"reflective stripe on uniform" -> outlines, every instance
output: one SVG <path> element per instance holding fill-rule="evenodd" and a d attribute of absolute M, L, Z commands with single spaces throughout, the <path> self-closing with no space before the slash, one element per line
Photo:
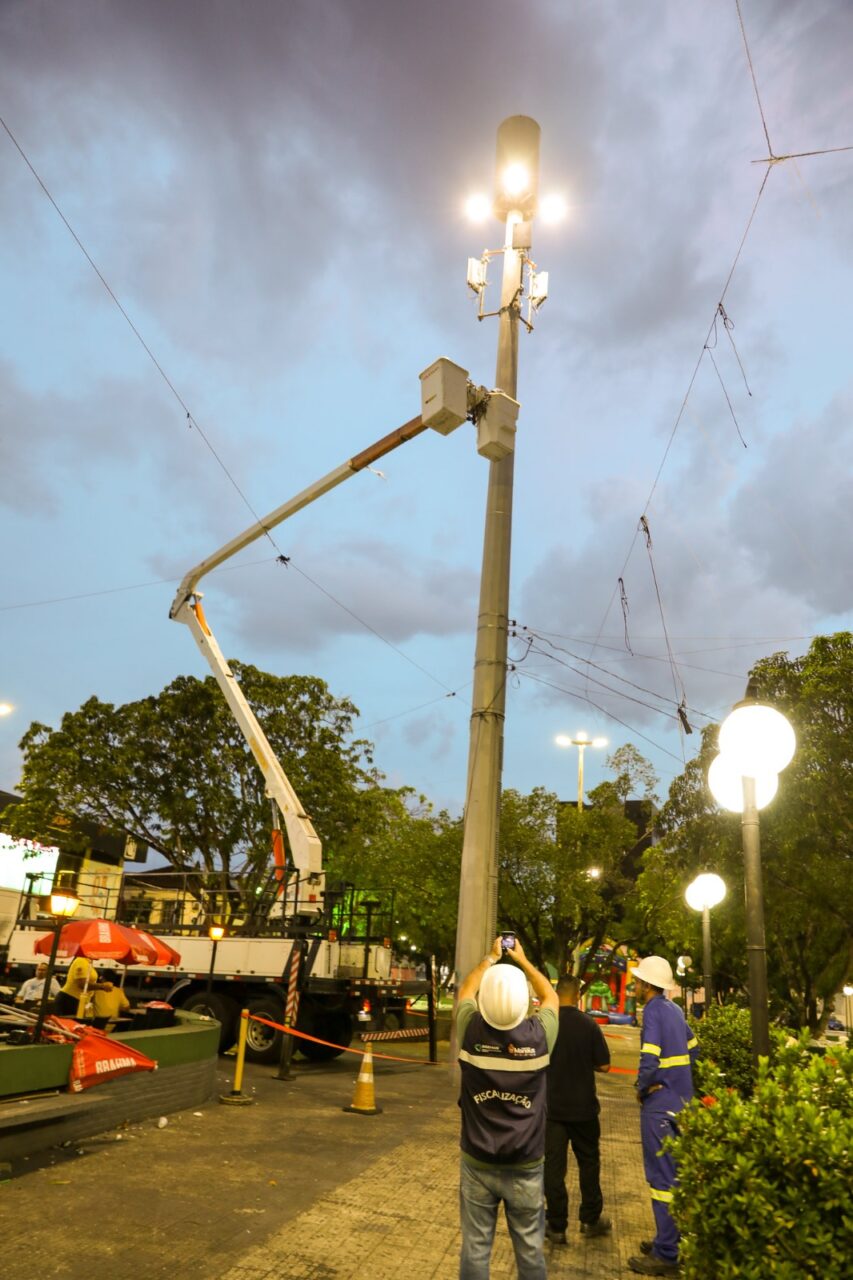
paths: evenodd
<path fill-rule="evenodd" d="M 644 1043 L 641 1047 L 641 1053 L 649 1053 L 659 1057 L 661 1053 L 661 1046 L 649 1043 Z"/>
<path fill-rule="evenodd" d="M 689 1054 L 684 1054 L 661 1059 L 659 1065 L 661 1069 L 663 1069 L 680 1066 L 690 1066 L 690 1059 Z"/>
<path fill-rule="evenodd" d="M 649 1189 L 651 1197 L 654 1200 L 665 1203 L 670 1203 L 673 1198 L 673 1192 L 670 1190 L 662 1190 L 649 1185 Z"/>
<path fill-rule="evenodd" d="M 497 1056 L 492 1056 L 472 1054 L 463 1049 L 459 1051 L 458 1059 L 473 1066 L 495 1072 L 528 1072 L 544 1069 L 549 1065 L 550 1057 L 547 1053 L 542 1056 L 517 1059 L 510 1059 Z"/>
<path fill-rule="evenodd" d="M 698 1046 L 698 1041 L 695 1036 L 688 1040 L 687 1047 L 688 1049 L 692 1049 Z"/>

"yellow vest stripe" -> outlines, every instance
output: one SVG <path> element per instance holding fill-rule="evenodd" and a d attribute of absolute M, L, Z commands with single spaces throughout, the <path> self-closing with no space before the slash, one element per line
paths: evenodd
<path fill-rule="evenodd" d="M 661 1058 L 659 1066 L 662 1069 L 679 1066 L 690 1066 L 690 1058 L 689 1054 L 685 1054 L 666 1058 Z"/>
<path fill-rule="evenodd" d="M 673 1192 L 668 1190 L 662 1190 L 649 1186 L 651 1197 L 654 1200 L 665 1203 L 670 1203 L 673 1198 Z"/>
<path fill-rule="evenodd" d="M 661 1053 L 661 1046 L 649 1043 L 644 1043 L 641 1047 L 641 1053 L 648 1053 L 659 1057 Z"/>

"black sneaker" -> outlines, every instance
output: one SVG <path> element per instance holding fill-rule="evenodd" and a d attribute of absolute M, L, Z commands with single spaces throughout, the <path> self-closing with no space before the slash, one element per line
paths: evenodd
<path fill-rule="evenodd" d="M 546 1223 L 545 1234 L 545 1239 L 551 1243 L 564 1245 L 568 1244 L 565 1230 L 557 1230 L 552 1228 Z"/>
<path fill-rule="evenodd" d="M 665 1261 L 652 1252 L 646 1254 L 628 1258 L 628 1266 L 631 1271 L 638 1274 L 653 1276 L 661 1276 L 680 1277 L 682 1273 L 679 1263 Z"/>
<path fill-rule="evenodd" d="M 600 1215 L 598 1219 L 592 1223 L 580 1223 L 580 1231 L 582 1235 L 591 1236 L 598 1236 L 606 1234 L 610 1232 L 612 1228 L 612 1221 L 610 1217 Z"/>
<path fill-rule="evenodd" d="M 643 1240 L 639 1243 L 639 1247 L 641 1254 L 647 1255 L 652 1253 L 653 1249 L 653 1241 L 649 1240 Z"/>

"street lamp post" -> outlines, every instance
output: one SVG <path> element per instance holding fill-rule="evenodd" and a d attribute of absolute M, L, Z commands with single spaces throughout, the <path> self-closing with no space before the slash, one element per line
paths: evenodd
<path fill-rule="evenodd" d="M 758 811 L 771 800 L 778 786 L 778 774 L 792 759 L 796 745 L 794 731 L 785 716 L 775 709 L 758 703 L 754 683 L 749 681 L 744 699 L 738 703 L 720 727 L 719 740 L 720 754 L 712 763 L 708 776 L 709 785 L 715 798 L 724 807 L 742 814 L 742 829 L 749 995 L 753 1050 L 756 1067 L 761 1056 L 768 1057 L 770 1048 L 765 928 Z"/>
<path fill-rule="evenodd" d="M 214 924 L 209 926 L 208 935 L 213 944 L 211 951 L 211 957 L 207 981 L 206 992 L 207 996 L 211 994 L 214 974 L 218 943 L 225 935 L 226 931 L 225 927 L 219 924 Z"/>
<path fill-rule="evenodd" d="M 853 997 L 853 984 L 845 983 L 843 989 L 843 993 L 845 1000 L 845 1028 L 849 1043 L 853 1038 L 853 1027 L 851 1027 L 851 997 Z"/>
<path fill-rule="evenodd" d="M 694 910 L 702 912 L 703 952 L 703 983 L 705 991 L 705 1011 L 707 1012 L 713 999 L 710 910 L 722 901 L 726 893 L 726 886 L 722 878 L 713 873 L 702 873 L 690 884 L 685 892 L 685 898 L 689 907 Z"/>
<path fill-rule="evenodd" d="M 490 462 L 474 672 L 455 964 L 459 979 L 468 973 L 487 951 L 495 934 L 497 913 L 498 841 L 506 678 L 514 460 L 513 452 Z M 527 116 L 511 116 L 498 129 L 495 214 L 505 219 L 505 228 L 495 387 L 515 400 L 517 394 L 518 330 L 523 289 L 524 250 L 530 247 L 530 239 L 515 228 L 529 229 L 537 206 L 540 125 Z"/>
<path fill-rule="evenodd" d="M 33 1032 L 33 1043 L 39 1043 L 50 997 L 50 989 L 55 967 L 61 932 L 64 922 L 74 914 L 79 904 L 79 899 L 70 891 L 57 888 L 50 894 L 50 911 L 54 917 L 53 926 L 54 934 L 37 1017 Z"/>
<path fill-rule="evenodd" d="M 561 734 L 556 736 L 555 741 L 558 746 L 567 748 L 575 745 L 578 749 L 577 809 L 583 811 L 584 779 L 584 754 L 587 747 L 601 748 L 607 745 L 607 739 L 603 737 L 589 738 L 584 731 L 580 731 L 575 737 Z"/>

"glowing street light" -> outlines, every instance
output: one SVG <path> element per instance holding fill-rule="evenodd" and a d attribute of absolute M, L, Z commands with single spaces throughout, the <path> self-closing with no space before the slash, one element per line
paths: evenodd
<path fill-rule="evenodd" d="M 13 704 L 4 701 L 0 703 L 0 717 L 11 715 L 14 710 Z"/>
<path fill-rule="evenodd" d="M 568 215 L 568 204 L 564 196 L 558 193 L 551 193 L 543 198 L 540 204 L 539 215 L 545 223 L 553 225 L 562 221 Z"/>
<path fill-rule="evenodd" d="M 713 997 L 711 947 L 710 909 L 722 902 L 727 892 L 725 883 L 719 875 L 707 872 L 699 875 L 686 889 L 685 898 L 689 907 L 702 913 L 703 945 L 703 971 L 705 994 L 705 1013 L 709 1010 Z"/>
<path fill-rule="evenodd" d="M 492 212 L 492 203 L 488 196 L 482 193 L 476 193 L 469 196 L 465 203 L 465 213 L 469 220 L 475 223 L 484 223 Z"/>
<path fill-rule="evenodd" d="M 33 1032 L 33 1043 L 39 1043 L 49 1001 L 51 983 L 55 969 L 56 959 L 63 923 L 74 915 L 79 905 L 79 898 L 69 889 L 58 886 L 51 892 L 49 900 L 50 911 L 54 918 L 52 926 L 54 934 L 42 991 L 42 995 L 37 1017 Z"/>
<path fill-rule="evenodd" d="M 708 781 L 713 794 L 723 806 L 741 814 L 744 866 L 749 994 L 753 1049 L 756 1066 L 760 1057 L 770 1055 L 766 949 L 758 810 L 771 799 L 775 791 L 772 780 L 792 759 L 796 745 L 795 734 L 788 720 L 777 709 L 758 703 L 755 683 L 750 679 L 744 700 L 737 704 L 720 727 L 719 736 L 720 755 L 709 770 Z M 732 774 L 741 776 L 742 805 L 731 795 L 730 780 Z"/>
<path fill-rule="evenodd" d="M 575 745 L 578 749 L 578 772 L 577 795 L 577 808 L 582 811 L 583 807 L 584 773 L 584 754 L 587 747 L 601 748 L 607 745 L 607 739 L 603 737 L 589 738 L 585 731 L 581 731 L 574 737 L 561 734 L 556 736 L 555 742 L 559 747 L 568 748 Z"/>
<path fill-rule="evenodd" d="M 207 981 L 206 994 L 211 995 L 218 944 L 226 935 L 226 928 L 220 924 L 214 923 L 209 926 L 208 931 L 208 935 L 213 944 L 211 951 L 211 957 Z"/>

